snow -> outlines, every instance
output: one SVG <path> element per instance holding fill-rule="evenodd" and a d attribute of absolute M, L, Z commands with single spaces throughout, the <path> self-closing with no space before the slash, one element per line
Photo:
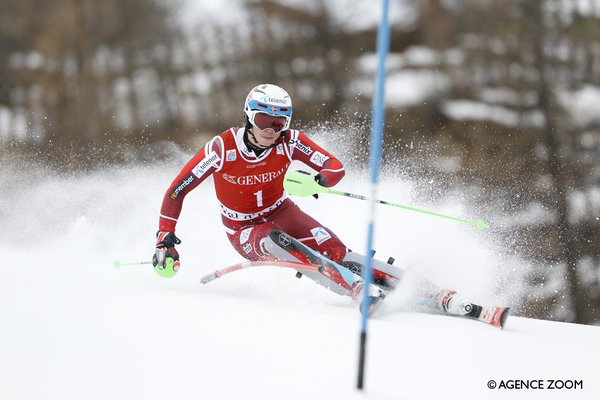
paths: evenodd
<path fill-rule="evenodd" d="M 600 327 L 595 327 L 511 317 L 504 331 L 475 321 L 407 311 L 401 291 L 387 299 L 379 315 L 369 322 L 366 393 L 355 391 L 360 317 L 352 300 L 333 294 L 304 278 L 297 280 L 291 270 L 267 267 L 233 273 L 204 286 L 198 282 L 203 275 L 240 260 L 225 238 L 210 182 L 204 184 L 187 197 L 178 228 L 183 266 L 175 279 L 160 279 L 147 264 L 112 269 L 112 261 L 146 261 L 151 254 L 162 193 L 190 154 L 177 154 L 169 164 L 105 168 L 80 176 L 58 175 L 38 166 L 27 171 L 4 165 L 0 179 L 3 191 L 0 195 L 1 254 L 4 260 L 0 282 L 0 398 L 5 399 L 360 399 L 436 399 L 441 398 L 600 399 L 600 374 L 598 370 Z M 396 257 L 397 264 L 411 267 L 440 284 L 460 290 L 466 297 L 485 304 L 512 304 L 518 312 L 522 274 L 529 266 L 508 252 L 489 235 L 460 224 L 391 208 L 380 208 L 375 239 L 379 258 Z M 363 251 L 366 202 L 323 194 L 320 199 L 297 199 L 297 204 L 333 229 L 355 250 Z M 379 197 L 469 217 L 491 217 L 470 214 L 468 205 L 450 201 L 445 204 L 429 204 L 417 196 L 418 183 L 396 177 L 383 179 Z M 570 379 L 584 382 L 582 390 L 487 389 L 490 380 Z M 364 193 L 363 175 L 354 170 L 340 185 L 341 190 Z"/>
<path fill-rule="evenodd" d="M 481 102 L 466 100 L 446 100 L 442 102 L 442 110 L 446 115 L 455 120 L 466 120 L 489 121 L 502 125 L 513 128 L 521 126 L 530 126 L 539 127 L 543 125 L 543 116 L 539 111 L 528 112 L 522 114 L 501 106 L 491 105 Z"/>
<path fill-rule="evenodd" d="M 571 119 L 581 126 L 600 122 L 600 117 L 598 114 L 598 104 L 600 101 L 600 87 L 592 85 L 585 85 L 578 90 L 570 91 L 563 91 L 559 93 L 559 100 L 564 108 L 569 112 Z"/>

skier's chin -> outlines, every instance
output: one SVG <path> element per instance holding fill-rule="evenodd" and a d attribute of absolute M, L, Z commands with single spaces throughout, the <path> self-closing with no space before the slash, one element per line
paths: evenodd
<path fill-rule="evenodd" d="M 260 143 L 260 147 L 265 148 L 267 148 L 271 146 L 275 143 L 275 139 L 268 141 L 262 141 L 262 143 Z"/>
<path fill-rule="evenodd" d="M 279 135 L 275 133 L 276 134 L 262 134 L 257 138 L 258 144 L 262 147 L 269 147 L 273 145 L 276 141 L 278 139 Z"/>

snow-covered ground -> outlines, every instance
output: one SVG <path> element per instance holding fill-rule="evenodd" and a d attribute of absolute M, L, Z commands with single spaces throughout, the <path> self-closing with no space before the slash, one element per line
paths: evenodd
<path fill-rule="evenodd" d="M 548 399 L 600 399 L 600 328 L 511 317 L 504 331 L 473 321 L 438 315 L 419 314 L 406 310 L 400 293 L 386 300 L 380 314 L 370 321 L 365 393 L 355 391 L 360 317 L 351 300 L 331 293 L 304 278 L 297 280 L 291 270 L 263 268 L 237 272 L 203 286 L 199 278 L 212 270 L 241 260 L 230 247 L 223 231 L 210 181 L 188 195 L 178 228 L 183 266 L 171 281 L 157 277 L 148 265 L 112 269 L 112 262 L 146 260 L 151 256 L 162 193 L 190 154 L 181 154 L 173 164 L 108 168 L 82 176 L 60 177 L 38 168 L 25 173 L 5 165 L 0 176 L 0 252 L 3 260 L 0 281 L 0 399 L 385 399 Z M 520 282 L 527 265 L 507 254 L 491 235 L 454 222 L 389 208 L 379 208 L 375 240 L 380 258 L 394 256 L 399 264 L 414 268 L 442 286 L 455 288 L 478 303 L 512 305 L 519 309 Z M 366 204 L 351 199 L 324 195 L 319 199 L 297 199 L 304 209 L 335 230 L 350 247 L 363 252 Z M 490 217 L 471 214 L 468 207 L 449 198 L 444 204 L 430 204 L 414 195 L 417 183 L 386 176 L 379 196 L 383 198 L 474 218 Z M 542 380 L 543 389 L 488 389 L 489 380 L 511 385 L 511 380 Z M 356 170 L 338 186 L 343 190 L 364 193 L 364 180 Z M 548 389 L 549 380 L 577 382 L 576 389 Z"/>

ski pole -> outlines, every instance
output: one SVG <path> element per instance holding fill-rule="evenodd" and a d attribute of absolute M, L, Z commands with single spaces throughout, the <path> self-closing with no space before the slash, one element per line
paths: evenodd
<path fill-rule="evenodd" d="M 122 262 L 119 260 L 115 260 L 113 263 L 113 267 L 116 269 L 118 269 L 124 266 L 143 265 L 152 264 L 152 262 L 150 261 L 129 262 Z"/>
<path fill-rule="evenodd" d="M 361 200 L 370 200 L 365 196 L 324 187 L 318 184 L 311 175 L 301 171 L 292 171 L 286 175 L 284 182 L 284 188 L 289 194 L 301 197 L 305 197 L 321 193 L 329 193 Z M 448 215 L 433 211 L 418 208 L 407 205 L 376 199 L 375 202 L 386 205 L 447 219 L 472 225 L 481 230 L 489 228 L 489 224 L 483 220 L 479 219 L 475 220 L 470 220 Z"/>

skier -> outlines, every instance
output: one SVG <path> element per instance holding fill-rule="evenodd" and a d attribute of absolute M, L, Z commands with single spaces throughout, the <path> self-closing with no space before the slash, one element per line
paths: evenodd
<path fill-rule="evenodd" d="M 246 97 L 244 108 L 245 126 L 229 128 L 212 139 L 185 165 L 166 191 L 161 208 L 153 264 L 156 272 L 163 277 L 173 277 L 180 267 L 179 255 L 175 247 L 182 241 L 174 234 L 185 196 L 208 177 L 213 176 L 216 195 L 220 203 L 221 215 L 228 239 L 239 254 L 249 260 L 281 260 L 307 262 L 324 266 L 322 273 L 303 273 L 310 278 L 340 294 L 349 294 L 357 302 L 364 287 L 360 274 L 363 256 L 353 252 L 328 228 L 304 212 L 286 196 L 283 185 L 286 172 L 293 160 L 297 160 L 316 171 L 315 182 L 326 187 L 334 186 L 343 178 L 345 171 L 339 159 L 309 138 L 304 132 L 290 128 L 293 111 L 291 98 L 285 90 L 273 84 L 262 84 L 253 88 Z M 378 285 L 371 285 L 367 290 L 373 310 L 386 295 L 382 289 L 391 289 L 398 278 L 399 268 L 374 259 L 375 281 Z M 458 299 L 451 308 L 454 291 L 436 291 L 427 295 L 443 310 L 464 315 L 471 311 Z"/>

